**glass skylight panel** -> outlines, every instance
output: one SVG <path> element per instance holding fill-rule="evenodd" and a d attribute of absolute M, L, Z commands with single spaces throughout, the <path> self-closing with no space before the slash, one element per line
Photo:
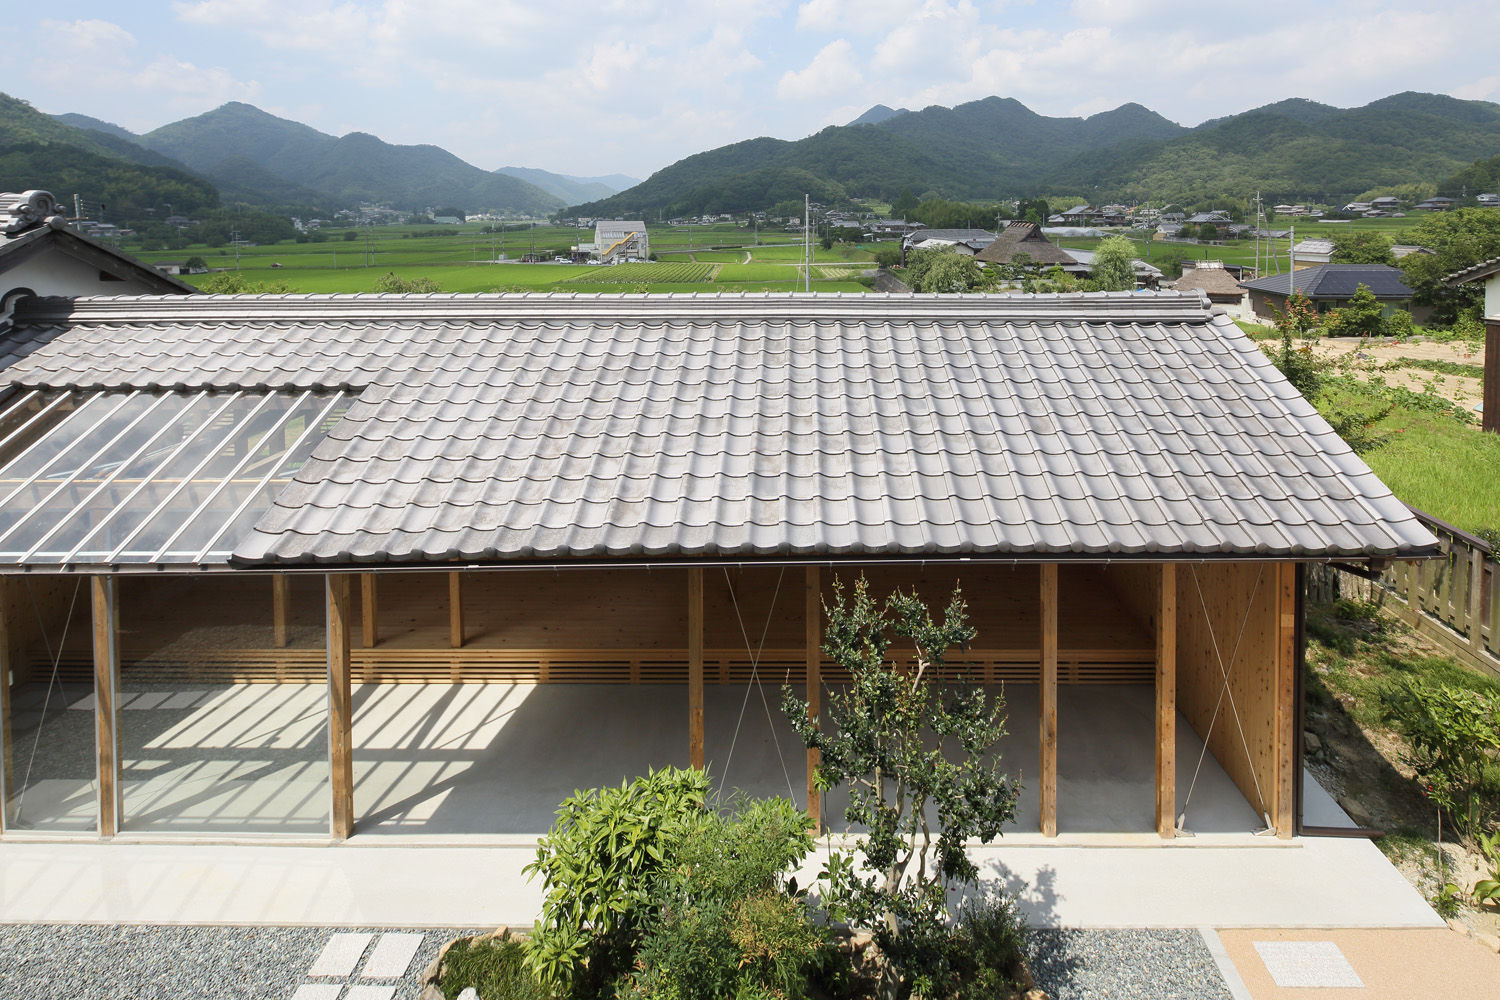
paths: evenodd
<path fill-rule="evenodd" d="M 96 565 L 225 562 L 238 532 L 249 528 L 350 404 L 349 394 L 337 392 L 132 392 L 91 393 L 66 400 L 30 392 L 16 399 L 0 415 L 0 562 L 15 565 Z"/>

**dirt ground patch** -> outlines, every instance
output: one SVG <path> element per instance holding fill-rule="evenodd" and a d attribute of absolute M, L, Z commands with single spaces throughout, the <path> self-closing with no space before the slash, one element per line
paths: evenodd
<path fill-rule="evenodd" d="M 1434 370 L 1409 362 L 1422 361 L 1483 368 L 1484 347 L 1467 341 L 1431 341 L 1367 340 L 1356 338 L 1321 338 L 1312 345 L 1315 355 L 1333 362 L 1337 368 L 1367 379 L 1382 378 L 1388 383 L 1417 392 L 1431 391 L 1471 412 L 1482 399 L 1482 377 Z"/>

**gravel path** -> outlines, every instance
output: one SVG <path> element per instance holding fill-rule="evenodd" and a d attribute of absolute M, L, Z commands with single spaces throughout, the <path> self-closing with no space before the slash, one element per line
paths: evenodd
<path fill-rule="evenodd" d="M 1196 929 L 1105 930 L 1036 929 L 1031 932 L 1030 963 L 1037 985 L 1055 1000 L 1233 1000 L 1200 933 Z"/>
<path fill-rule="evenodd" d="M 401 931 L 423 935 L 420 944 L 401 978 L 364 978 L 359 974 L 370 960 L 382 936 L 393 928 L 227 927 L 188 927 L 89 925 L 0 925 L 0 996 L 100 1000 L 292 1000 L 302 987 L 317 987 L 338 997 L 388 995 L 397 1000 L 412 1000 L 419 992 L 419 977 L 441 945 L 461 932 L 450 930 Z M 310 977 L 308 973 L 333 935 L 363 930 L 373 936 L 348 977 Z"/>

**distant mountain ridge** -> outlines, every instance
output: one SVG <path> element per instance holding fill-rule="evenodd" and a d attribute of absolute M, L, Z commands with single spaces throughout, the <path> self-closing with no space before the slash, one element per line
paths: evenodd
<path fill-rule="evenodd" d="M 508 175 L 532 184 L 568 203 L 604 198 L 641 182 L 637 179 L 616 174 L 605 177 L 580 177 L 553 173 L 542 169 L 507 166 L 497 169 L 495 173 Z"/>
<path fill-rule="evenodd" d="M 1188 203 L 1261 193 L 1276 200 L 1334 199 L 1380 186 L 1414 181 L 1439 182 L 1500 147 L 1500 105 L 1407 91 L 1349 110 L 1303 99 L 1289 99 L 1187 128 L 1133 102 L 1086 118 L 1052 118 L 1035 113 L 1014 99 L 993 97 L 948 108 L 935 106 L 902 114 L 879 104 L 846 126 L 832 126 L 802 140 L 751 139 L 686 157 L 617 195 L 568 208 L 578 215 L 642 214 L 652 217 L 769 208 L 800 180 L 815 197 L 893 199 L 903 190 L 964 201 L 1087 193 L 1090 200 L 1174 200 Z"/>
<path fill-rule="evenodd" d="M 333 137 L 303 124 L 283 119 L 244 103 L 231 102 L 212 111 L 160 127 L 139 137 L 141 145 L 181 161 L 211 180 L 244 185 L 247 179 L 246 161 L 260 169 L 284 185 L 297 185 L 345 204 L 364 201 L 391 204 L 410 211 L 437 205 L 456 205 L 468 211 L 490 211 L 542 215 L 559 208 L 564 200 L 520 179 L 485 171 L 434 145 L 397 146 L 362 132 Z"/>

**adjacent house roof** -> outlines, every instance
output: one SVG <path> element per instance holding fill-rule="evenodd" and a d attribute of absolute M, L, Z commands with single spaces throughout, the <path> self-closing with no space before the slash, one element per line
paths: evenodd
<path fill-rule="evenodd" d="M 53 196 L 46 191 L 0 192 L 0 274 L 44 253 L 59 252 L 119 279 L 135 281 L 149 293 L 196 293 L 197 289 L 185 282 L 165 274 L 141 260 L 71 229 L 65 217 L 60 214 Z"/>
<path fill-rule="evenodd" d="M 1447 276 L 1444 282 L 1450 286 L 1454 286 L 1474 281 L 1483 280 L 1496 274 L 1500 274 L 1500 256 L 1476 264 Z"/>
<path fill-rule="evenodd" d="M 1402 272 L 1397 268 L 1386 265 L 1370 264 L 1322 264 L 1283 274 L 1268 276 L 1241 283 L 1244 288 L 1285 296 L 1290 294 L 1294 276 L 1296 291 L 1312 299 L 1347 299 L 1353 296 L 1360 284 L 1366 285 L 1376 297 L 1381 299 L 1404 300 L 1411 298 L 1413 292 L 1402 280 Z"/>
<path fill-rule="evenodd" d="M 1292 252 L 1294 256 L 1318 255 L 1323 256 L 1331 255 L 1335 249 L 1334 243 L 1331 239 L 1321 238 L 1307 238 L 1297 243 L 1293 248 Z"/>
<path fill-rule="evenodd" d="M 1066 250 L 1050 242 L 1034 223 L 1016 221 L 1007 225 L 993 242 L 976 256 L 977 260 L 987 263 L 1011 263 L 1016 253 L 1024 252 L 1030 257 L 1031 263 L 1042 265 L 1070 265 L 1076 263 L 1076 258 Z"/>
<path fill-rule="evenodd" d="M 0 430 L 52 439 L 58 409 L 95 413 L 90 446 L 37 472 L 63 492 L 82 475 L 94 492 L 81 517 L 140 502 L 123 494 L 163 478 L 157 510 L 209 521 L 198 550 L 152 536 L 146 545 L 210 566 L 617 561 L 717 558 L 1345 558 L 1424 554 L 1437 544 L 1236 326 L 1196 293 L 1034 296 L 793 295 L 629 296 L 205 296 L 27 300 L 0 346 L 0 384 L 34 397 L 29 418 L 0 418 Z M 208 453 L 212 516 L 167 494 L 195 473 L 119 472 L 119 462 L 165 463 L 153 414 L 185 412 L 186 397 L 206 392 L 208 406 L 221 394 L 272 399 L 245 433 L 255 448 Z M 38 539 L 51 567 L 99 565 Z M 331 420 L 304 460 L 278 448 Z M 0 441 L 0 484 L 17 483 L 16 446 Z M 0 569 L 37 565 L 0 544 Z M 72 539 L 100 530 L 92 521 L 64 529 Z M 6 503 L 30 488 L 7 484 Z M 290 406 L 312 415 L 288 424 Z M 197 426 L 220 427 L 200 410 Z"/>
<path fill-rule="evenodd" d="M 1185 269 L 1173 285 L 1178 291 L 1201 291 L 1208 295 L 1211 301 L 1220 302 L 1232 302 L 1241 300 L 1244 296 L 1244 291 L 1235 277 L 1222 267 L 1206 267 L 1200 262 L 1199 266 Z"/>
<path fill-rule="evenodd" d="M 907 235 L 906 242 L 910 245 L 930 240 L 952 243 L 975 243 L 985 245 L 995 240 L 995 233 L 981 229 L 924 229 Z"/>

